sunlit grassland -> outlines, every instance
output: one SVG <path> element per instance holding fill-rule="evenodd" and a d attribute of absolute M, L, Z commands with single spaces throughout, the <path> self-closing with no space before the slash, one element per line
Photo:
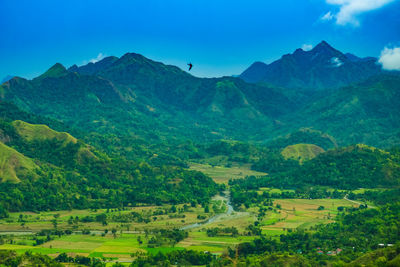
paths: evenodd
<path fill-rule="evenodd" d="M 261 226 L 264 234 L 278 235 L 284 233 L 285 231 L 297 229 L 307 229 L 318 224 L 333 222 L 335 217 L 339 211 L 338 211 L 337 207 L 345 207 L 358 206 L 343 199 L 274 199 L 274 206 L 280 208 L 275 208 L 267 211 L 266 215 L 262 221 Z"/>
<path fill-rule="evenodd" d="M 199 251 L 206 251 L 219 254 L 224 252 L 229 247 L 233 248 L 236 245 L 240 243 L 250 241 L 254 239 L 254 236 L 244 236 L 240 235 L 235 237 L 229 236 L 222 236 L 208 237 L 205 230 L 201 230 L 199 231 L 194 231 L 189 233 L 189 237 L 178 244 L 178 245 L 188 249 Z"/>
<path fill-rule="evenodd" d="M 190 169 L 202 172 L 209 176 L 217 183 L 223 183 L 227 184 L 230 179 L 237 179 L 244 178 L 247 176 L 263 176 L 267 175 L 266 173 L 254 171 L 250 169 L 250 166 L 246 165 L 234 165 L 231 167 L 227 167 L 219 165 L 212 165 L 205 163 L 206 164 L 194 163 L 190 163 Z"/>
<path fill-rule="evenodd" d="M 159 250 L 165 252 L 184 248 L 179 246 L 167 247 L 148 248 L 144 241 L 143 244 L 139 244 L 138 239 L 139 235 L 144 240 L 151 238 L 151 234 L 146 238 L 144 234 L 118 234 L 115 238 L 113 235 L 109 234 L 105 236 L 95 235 L 87 235 L 75 234 L 58 237 L 54 236 L 55 239 L 38 246 L 18 245 L 5 244 L 0 245 L 0 249 L 13 250 L 17 251 L 19 253 L 23 253 L 27 251 L 49 255 L 55 257 L 59 254 L 64 252 L 72 256 L 79 255 L 116 260 L 132 260 L 131 253 L 158 253 Z M 26 239 L 30 238 L 28 235 Z"/>
<path fill-rule="evenodd" d="M 280 194 L 284 192 L 295 192 L 295 190 L 289 189 L 281 189 L 275 188 L 261 187 L 257 192 L 260 194 L 264 193 L 262 192 L 267 192 L 271 194 Z"/>
<path fill-rule="evenodd" d="M 9 218 L 0 220 L 0 232 L 15 231 L 30 231 L 37 232 L 43 229 L 54 229 L 53 221 L 56 217 L 57 224 L 57 228 L 62 230 L 69 229 L 73 231 L 77 231 L 85 229 L 103 231 L 106 229 L 110 230 L 113 228 L 120 230 L 128 231 L 140 229 L 141 230 L 159 228 L 169 229 L 182 227 L 182 226 L 202 221 L 197 218 L 199 214 L 207 218 L 213 215 L 213 211 L 206 214 L 201 206 L 191 207 L 185 211 L 178 214 L 185 218 L 171 218 L 172 213 L 160 215 L 147 215 L 159 210 L 170 210 L 172 205 L 164 205 L 162 206 L 132 207 L 128 207 L 123 210 L 113 209 L 83 210 L 57 211 L 35 213 L 31 212 L 20 212 L 10 213 Z M 110 221 L 107 225 L 97 222 L 89 222 L 83 223 L 82 219 L 88 216 L 94 217 L 100 214 L 105 214 L 109 217 L 132 213 L 130 212 L 136 212 L 150 217 L 151 221 L 147 223 L 139 223 L 135 222 L 123 223 Z M 72 217 L 79 217 L 79 223 L 71 225 L 67 221 Z M 183 204 L 176 205 L 176 209 L 183 209 Z M 214 200 L 210 206 L 211 208 L 213 204 Z M 218 204 L 218 200 L 214 202 Z"/>

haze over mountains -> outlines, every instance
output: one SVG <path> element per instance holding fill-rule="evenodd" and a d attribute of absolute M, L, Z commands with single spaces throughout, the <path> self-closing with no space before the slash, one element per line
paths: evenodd
<path fill-rule="evenodd" d="M 350 54 L 344 54 L 323 41 L 310 51 L 297 50 L 268 65 L 263 63 L 255 63 L 242 73 L 240 77 L 198 78 L 176 67 L 156 62 L 134 53 L 127 53 L 120 58 L 111 57 L 79 67 L 75 65 L 67 69 L 58 63 L 40 76 L 32 80 L 16 77 L 1 85 L 0 90 L 1 99 L 13 102 L 26 111 L 60 120 L 69 126 L 82 128 L 86 131 L 113 134 L 149 139 L 149 132 L 154 132 L 153 139 L 182 137 L 199 141 L 219 139 L 230 139 L 266 141 L 305 127 L 322 131 L 334 137 L 340 145 L 363 143 L 378 146 L 387 146 L 400 143 L 399 125 L 400 76 L 395 72 L 384 72 L 374 58 L 359 58 Z"/>

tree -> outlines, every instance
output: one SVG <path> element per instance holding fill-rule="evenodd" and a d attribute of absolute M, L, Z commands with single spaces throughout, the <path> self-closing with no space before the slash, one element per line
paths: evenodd
<path fill-rule="evenodd" d="M 209 207 L 207 204 L 204 209 L 205 214 L 206 213 L 209 213 L 210 212 Z"/>
<path fill-rule="evenodd" d="M 114 238 L 116 238 L 116 234 L 117 230 L 114 228 L 112 228 L 112 233 Z"/>

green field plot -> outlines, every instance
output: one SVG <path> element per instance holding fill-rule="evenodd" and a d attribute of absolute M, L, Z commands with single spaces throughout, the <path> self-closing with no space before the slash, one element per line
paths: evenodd
<path fill-rule="evenodd" d="M 213 210 L 209 213 L 204 213 L 204 208 L 199 205 L 192 207 L 188 203 L 184 211 L 184 205 L 180 204 L 175 206 L 177 212 L 171 212 L 172 205 L 137 207 L 128 207 L 121 210 L 115 209 L 83 210 L 57 211 L 36 213 L 28 212 L 22 212 L 10 213 L 10 217 L 0 220 L 0 231 L 4 232 L 9 231 L 27 231 L 38 232 L 43 229 L 54 229 L 54 220 L 57 220 L 57 229 L 63 230 L 68 229 L 72 231 L 80 231 L 86 229 L 92 231 L 100 231 L 115 229 L 124 231 L 160 228 L 169 229 L 178 228 L 201 221 L 213 215 Z M 127 221 L 122 216 L 137 213 L 148 221 Z M 103 214 L 107 217 L 107 224 L 96 221 L 96 217 Z M 211 206 L 215 204 L 221 207 L 220 213 L 224 211 L 224 204 L 212 201 Z M 198 218 L 199 214 L 203 219 Z"/>
<path fill-rule="evenodd" d="M 338 212 L 338 207 L 344 207 L 357 206 L 357 205 L 342 199 L 274 199 L 274 205 L 281 207 L 272 211 L 268 211 L 267 214 L 261 223 L 261 227 L 264 234 L 273 235 L 278 235 L 283 233 L 288 230 L 299 229 L 307 229 L 315 225 L 323 223 L 329 223 L 333 221 Z"/>
<path fill-rule="evenodd" d="M 274 188 L 262 187 L 257 191 L 260 195 L 261 194 L 264 192 L 269 192 L 271 194 L 282 194 L 284 192 L 295 192 L 295 190 L 289 189 L 282 189 Z"/>
<path fill-rule="evenodd" d="M 251 236 L 238 236 L 234 237 L 228 236 L 219 236 L 211 237 L 207 236 L 206 231 L 198 231 L 196 232 L 190 232 L 189 237 L 178 244 L 181 247 L 188 249 L 199 251 L 206 251 L 219 254 L 224 252 L 229 247 L 233 247 L 238 244 L 242 242 L 250 241 L 255 238 Z"/>
<path fill-rule="evenodd" d="M 246 165 L 238 166 L 227 167 L 219 166 L 213 166 L 208 164 L 190 163 L 190 169 L 200 171 L 206 174 L 212 178 L 215 182 L 219 183 L 223 183 L 227 184 L 230 179 L 237 179 L 244 178 L 247 176 L 263 176 L 267 175 L 266 173 L 254 171 L 250 169 L 250 167 Z"/>

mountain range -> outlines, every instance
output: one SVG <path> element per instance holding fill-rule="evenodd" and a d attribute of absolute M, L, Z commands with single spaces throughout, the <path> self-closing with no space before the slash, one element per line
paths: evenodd
<path fill-rule="evenodd" d="M 43 74 L 31 80 L 15 77 L 0 86 L 0 99 L 12 102 L 27 112 L 55 119 L 70 127 L 93 133 L 109 134 L 152 142 L 186 139 L 202 142 L 218 139 L 234 139 L 265 142 L 306 127 L 321 131 L 335 138 L 339 145 L 358 143 L 384 147 L 400 143 L 398 106 L 400 78 L 397 72 L 384 72 L 374 58 L 360 58 L 351 54 L 344 54 L 323 41 L 310 51 L 297 50 L 268 65 L 256 62 L 238 77 L 204 78 L 195 77 L 177 67 L 154 61 L 134 53 L 128 53 L 120 57 L 107 57 L 100 61 L 79 67 L 75 65 L 67 69 L 58 62 Z"/>
<path fill-rule="evenodd" d="M 0 83 L 4 83 L 12 79 L 14 76 L 8 75 L 7 76 L 3 78 L 0 82 Z"/>
<path fill-rule="evenodd" d="M 239 76 L 245 81 L 253 83 L 265 83 L 277 86 L 296 88 L 302 88 L 310 90 L 318 90 L 330 88 L 338 88 L 353 83 L 362 81 L 370 77 L 384 72 L 378 63 L 376 58 L 370 57 L 360 58 L 350 53 L 345 54 L 337 50 L 324 41 L 309 51 L 305 51 L 299 47 L 293 54 L 287 54 L 270 64 L 266 64 L 261 62 L 255 62 Z"/>

